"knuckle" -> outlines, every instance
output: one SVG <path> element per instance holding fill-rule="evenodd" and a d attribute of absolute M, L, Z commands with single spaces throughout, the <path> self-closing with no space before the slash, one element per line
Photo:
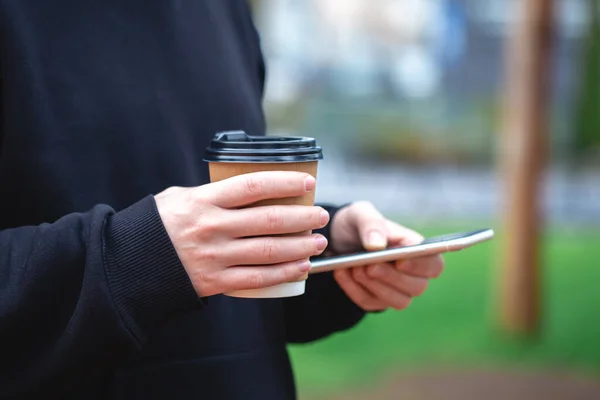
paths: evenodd
<path fill-rule="evenodd" d="M 196 228 L 197 234 L 202 238 L 209 238 L 213 236 L 218 232 L 219 228 L 219 224 L 214 219 L 210 218 L 202 218 L 198 222 Z"/>
<path fill-rule="evenodd" d="M 400 263 L 402 270 L 408 273 L 418 275 L 419 271 L 419 263 L 412 260 L 410 261 L 401 261 Z"/>
<path fill-rule="evenodd" d="M 359 267 L 353 269 L 352 272 L 354 279 L 361 282 L 365 282 L 367 278 L 364 272 L 363 268 Z"/>
<path fill-rule="evenodd" d="M 437 278 L 442 274 L 443 270 L 443 265 L 436 264 L 434 265 L 425 265 L 415 271 L 418 273 L 420 272 L 421 275 L 426 278 L 433 279 Z"/>
<path fill-rule="evenodd" d="M 380 266 L 374 266 L 376 267 L 369 268 L 367 272 L 370 277 L 380 279 L 385 279 L 389 274 L 387 269 Z"/>
<path fill-rule="evenodd" d="M 276 259 L 279 252 L 278 247 L 274 240 L 266 240 L 262 242 L 262 246 L 260 249 L 260 255 L 268 264 Z"/>
<path fill-rule="evenodd" d="M 283 226 L 284 221 L 283 220 L 283 214 L 278 209 L 274 207 L 270 207 L 266 212 L 266 224 L 269 229 L 277 229 Z"/>
<path fill-rule="evenodd" d="M 373 207 L 373 206 L 372 202 L 365 200 L 360 200 L 353 203 L 353 206 L 357 208 L 368 208 Z"/>
<path fill-rule="evenodd" d="M 199 295 L 206 296 L 214 294 L 218 292 L 219 282 L 218 274 L 210 273 L 196 269 L 189 273 L 190 280 L 194 286 Z"/>
<path fill-rule="evenodd" d="M 417 232 L 411 229 L 407 228 L 405 228 L 407 232 L 407 239 L 408 239 L 413 242 L 418 243 L 422 242 L 424 240 L 424 236 Z"/>
<path fill-rule="evenodd" d="M 195 204 L 201 203 L 210 203 L 210 196 L 204 186 L 200 186 L 191 190 L 188 192 L 190 197 L 191 202 Z"/>
<path fill-rule="evenodd" d="M 249 176 L 245 178 L 244 185 L 245 193 L 251 196 L 259 196 L 259 197 L 263 194 L 264 190 L 264 184 L 258 179 L 254 177 Z"/>
<path fill-rule="evenodd" d="M 356 303 L 360 305 L 363 309 L 367 310 L 371 310 L 374 305 L 372 300 L 367 294 L 363 293 L 359 293 L 355 295 L 356 301 Z"/>
<path fill-rule="evenodd" d="M 337 270 L 333 272 L 334 277 L 338 283 L 342 284 L 346 284 L 346 283 L 351 281 L 350 276 L 347 272 L 348 271 L 341 269 L 343 270 Z"/>
<path fill-rule="evenodd" d="M 250 288 L 260 288 L 262 287 L 264 282 L 264 278 L 261 274 L 257 272 L 252 272 L 254 273 L 250 273 L 247 277 L 247 286 Z"/>
<path fill-rule="evenodd" d="M 213 263 L 219 259 L 219 253 L 217 249 L 216 248 L 209 247 L 207 248 L 198 249 L 197 251 L 196 258 L 200 261 L 204 263 Z"/>

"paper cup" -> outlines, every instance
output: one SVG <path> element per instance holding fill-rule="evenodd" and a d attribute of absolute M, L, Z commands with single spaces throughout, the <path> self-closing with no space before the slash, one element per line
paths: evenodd
<path fill-rule="evenodd" d="M 308 173 L 317 179 L 318 160 L 322 159 L 322 151 L 313 138 L 303 137 L 291 137 L 249 136 L 244 131 L 217 133 L 207 149 L 204 160 L 208 162 L 211 183 L 244 174 L 263 171 L 296 171 Z M 225 294 L 232 297 L 255 298 L 271 298 L 288 297 L 302 295 L 305 291 L 305 285 L 308 273 L 299 280 L 265 288 L 230 292 Z M 248 207 L 270 205 L 303 205 L 310 206 L 314 205 L 315 190 L 300 197 L 277 199 L 271 199 L 254 203 Z M 293 235 L 311 235 L 311 230 Z"/>

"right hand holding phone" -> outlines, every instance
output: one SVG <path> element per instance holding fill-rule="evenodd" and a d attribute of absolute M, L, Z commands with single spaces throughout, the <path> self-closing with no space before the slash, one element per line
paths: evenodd
<path fill-rule="evenodd" d="M 323 228 L 329 221 L 329 215 L 322 207 L 304 206 L 265 206 L 242 208 L 262 200 L 302 196 L 315 188 L 315 179 L 307 173 L 283 172 L 260 172 L 242 175 L 194 188 L 172 187 L 155 196 L 159 214 L 181 261 L 197 293 L 201 296 L 209 296 L 232 291 L 263 288 L 300 279 L 310 268 L 309 258 L 323 252 L 327 245 L 327 240 L 321 235 L 316 234 L 303 236 L 276 236 Z"/>
<path fill-rule="evenodd" d="M 380 311 L 391 307 L 397 310 L 402 310 L 409 306 L 413 297 L 420 296 L 426 290 L 429 281 L 442 273 L 444 266 L 442 256 L 434 255 L 403 261 L 336 270 L 333 275 L 340 286 L 355 304 L 367 311 Z M 330 251 L 341 254 L 365 250 L 380 250 L 390 246 L 407 246 L 420 243 L 424 238 L 416 232 L 387 219 L 370 202 L 357 202 L 338 211 L 331 223 L 331 242 Z"/>

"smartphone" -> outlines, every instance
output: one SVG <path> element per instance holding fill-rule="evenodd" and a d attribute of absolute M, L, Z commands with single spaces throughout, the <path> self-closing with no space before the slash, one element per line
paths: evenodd
<path fill-rule="evenodd" d="M 358 253 L 353 254 L 329 257 L 316 260 L 311 262 L 311 267 L 309 274 L 331 271 L 336 269 L 357 267 L 371 264 L 388 262 L 444 253 L 447 252 L 458 251 L 482 242 L 492 239 L 494 235 L 494 231 L 488 228 L 472 231 L 448 234 L 427 238 L 419 244 L 415 245 L 390 248 L 384 250 Z"/>

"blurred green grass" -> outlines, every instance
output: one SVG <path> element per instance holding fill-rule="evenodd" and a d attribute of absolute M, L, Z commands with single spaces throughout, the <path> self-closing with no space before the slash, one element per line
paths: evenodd
<path fill-rule="evenodd" d="M 299 386 L 304 393 L 324 393 L 373 384 L 388 370 L 415 370 L 443 365 L 453 367 L 498 365 L 528 368 L 567 368 L 594 372 L 600 369 L 600 229 L 552 228 L 544 235 L 543 316 L 542 329 L 536 339 L 519 339 L 502 334 L 497 328 L 496 310 L 497 302 L 495 282 L 499 275 L 501 234 L 495 240 L 464 251 L 445 255 L 446 269 L 442 277 L 432 282 L 425 295 L 414 300 L 410 308 L 402 312 L 390 311 L 376 315 L 369 315 L 355 328 L 311 344 L 290 346 L 290 351 Z M 469 229 L 446 226 L 421 230 L 426 236 Z"/>

